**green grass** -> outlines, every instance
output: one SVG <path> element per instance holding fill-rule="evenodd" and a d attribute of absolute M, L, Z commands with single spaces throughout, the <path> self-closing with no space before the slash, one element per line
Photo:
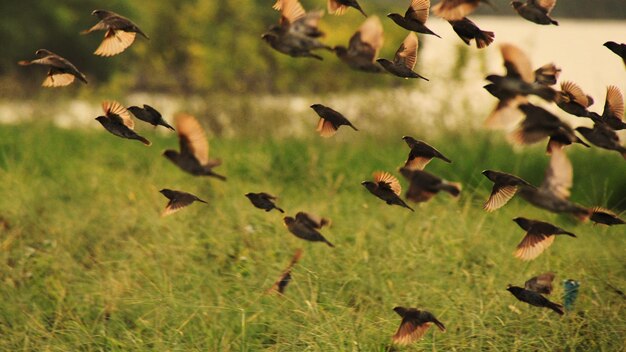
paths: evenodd
<path fill-rule="evenodd" d="M 478 132 L 440 137 L 429 141 L 455 161 L 451 166 L 436 160 L 427 169 L 465 187 L 458 201 L 442 193 L 429 203 L 416 206 L 416 213 L 387 205 L 370 195 L 359 183 L 378 169 L 396 172 L 408 151 L 399 135 L 385 139 L 368 137 L 367 133 L 343 130 L 333 139 L 323 140 L 312 134 L 307 138 L 276 141 L 266 136 L 211 140 L 211 154 L 225 161 L 217 170 L 230 178 L 227 182 L 188 176 L 160 156 L 163 149 L 178 145 L 175 136 L 143 131 L 155 144 L 147 148 L 136 142 L 118 139 L 100 130 L 60 130 L 47 123 L 0 127 L 0 216 L 10 226 L 0 232 L 0 351 L 53 351 L 385 351 L 400 320 L 391 308 L 398 305 L 419 307 L 433 312 L 449 329 L 443 334 L 432 327 L 423 339 L 403 351 L 622 351 L 624 347 L 626 300 L 608 288 L 607 284 L 626 289 L 624 227 L 600 227 L 543 211 L 516 199 L 491 215 L 480 209 L 492 186 L 479 172 L 489 168 L 515 173 L 538 185 L 548 160 L 541 145 L 516 153 L 498 136 Z M 619 155 L 573 146 L 569 151 L 576 173 L 572 199 L 582 204 L 626 208 L 626 167 Z M 518 302 L 505 288 L 508 283 L 522 285 L 527 278 L 549 270 L 556 272 L 558 281 L 551 300 L 561 301 L 563 279 L 572 278 L 582 282 L 575 310 L 563 316 Z M 261 191 L 279 194 L 278 204 L 291 214 L 302 209 L 332 218 L 333 226 L 323 232 L 336 248 L 297 239 L 285 230 L 279 212 L 266 213 L 253 207 L 242 194 Z M 516 260 L 511 254 L 524 232 L 510 220 L 517 215 L 551 221 L 578 234 L 578 239 L 558 238 L 550 249 L 529 264 Z M 167 200 L 157 192 L 163 187 L 189 191 L 209 201 L 209 205 L 197 204 L 167 218 L 158 217 Z M 298 247 L 305 250 L 284 298 L 265 294 Z"/>

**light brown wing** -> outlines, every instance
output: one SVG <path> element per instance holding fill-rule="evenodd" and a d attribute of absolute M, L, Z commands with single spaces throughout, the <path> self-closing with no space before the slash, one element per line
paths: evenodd
<path fill-rule="evenodd" d="M 404 65 L 412 70 L 415 66 L 418 46 L 418 38 L 414 32 L 410 32 L 405 39 L 397 51 L 394 58 L 394 62 L 399 63 L 403 63 Z"/>
<path fill-rule="evenodd" d="M 318 122 L 318 127 L 317 125 L 316 131 L 319 132 L 320 136 L 327 138 L 332 136 L 336 134 L 337 130 L 334 125 L 330 122 L 322 118 L 320 118 Z"/>
<path fill-rule="evenodd" d="M 544 180 L 540 187 L 540 189 L 544 190 L 563 200 L 569 198 L 571 189 L 573 182 L 573 170 L 572 165 L 567 156 L 563 148 L 552 148 L 552 153 L 550 158 L 550 162 L 546 171 Z"/>
<path fill-rule="evenodd" d="M 511 70 L 519 74 L 522 79 L 528 83 L 532 83 L 535 78 L 534 72 L 532 68 L 531 62 L 527 55 L 523 51 L 517 47 L 511 44 L 505 43 L 500 46 L 502 56 L 504 60 L 507 71 Z"/>
<path fill-rule="evenodd" d="M 484 204 L 483 209 L 488 212 L 492 212 L 502 207 L 517 193 L 518 187 L 514 186 L 506 186 L 499 188 L 494 185 L 490 196 L 486 203 Z"/>
<path fill-rule="evenodd" d="M 541 274 L 536 277 L 536 282 L 541 285 L 544 286 L 550 286 L 550 288 L 555 276 L 556 275 L 552 272 L 547 272 L 542 274 Z"/>
<path fill-rule="evenodd" d="M 328 5 L 327 3 L 328 11 L 331 14 L 339 15 L 343 15 L 348 8 L 348 6 L 340 4 L 337 0 L 328 0 Z"/>
<path fill-rule="evenodd" d="M 294 23 L 295 21 L 304 17 L 306 13 L 303 7 L 298 0 L 282 0 L 281 21 L 286 21 L 289 23 Z"/>
<path fill-rule="evenodd" d="M 534 0 L 537 4 L 539 6 L 544 9 L 547 13 L 548 14 L 552 11 L 556 4 L 556 0 Z"/>
<path fill-rule="evenodd" d="M 377 16 L 373 15 L 367 18 L 359 29 L 361 41 L 368 44 L 375 49 L 375 53 L 374 58 L 378 57 L 379 52 L 383 45 L 384 41 L 382 24 L 380 20 Z"/>
<path fill-rule="evenodd" d="M 514 254 L 515 257 L 522 260 L 527 261 L 535 259 L 539 255 L 554 242 L 555 236 L 551 235 L 533 234 L 527 233 L 518 246 Z"/>
<path fill-rule="evenodd" d="M 588 97 L 576 83 L 569 81 L 565 81 L 561 83 L 561 90 L 566 93 L 573 97 L 573 100 L 577 103 L 585 107 L 589 107 L 591 104 Z"/>
<path fill-rule="evenodd" d="M 615 86 L 607 86 L 607 92 L 605 106 L 604 111 L 605 109 L 605 114 L 609 111 L 609 115 L 613 116 L 619 119 L 623 119 L 624 111 L 624 99 L 622 94 L 619 88 Z"/>
<path fill-rule="evenodd" d="M 283 7 L 283 4 L 284 0 L 277 0 L 275 4 L 272 7 L 274 10 L 281 11 Z"/>
<path fill-rule="evenodd" d="M 325 226 L 329 226 L 331 222 L 329 219 L 316 215 L 300 211 L 295 216 L 296 220 L 302 223 L 308 224 L 310 226 L 316 229 L 320 229 Z"/>
<path fill-rule="evenodd" d="M 131 116 L 128 110 L 122 105 L 116 101 L 104 101 L 102 104 L 102 108 L 108 118 L 112 114 L 119 116 L 122 120 L 122 123 L 131 130 L 134 129 L 134 121 Z"/>
<path fill-rule="evenodd" d="M 489 129 L 499 130 L 501 129 L 508 130 L 519 122 L 525 117 L 522 111 L 518 109 L 518 105 L 529 103 L 526 97 L 519 95 L 515 97 L 515 98 L 499 102 L 484 122 L 484 126 Z"/>
<path fill-rule="evenodd" d="M 194 202 L 194 199 L 190 197 L 182 197 L 179 199 L 173 199 L 168 202 L 165 208 L 161 214 L 162 217 L 173 214 L 174 213 L 188 206 Z"/>
<path fill-rule="evenodd" d="M 426 166 L 432 159 L 433 158 L 418 157 L 416 157 L 412 159 L 407 159 L 406 163 L 405 163 L 404 167 L 410 170 L 423 170 Z"/>
<path fill-rule="evenodd" d="M 209 162 L 209 144 L 204 130 L 196 118 L 191 115 L 183 113 L 175 115 L 176 128 L 180 139 L 184 138 L 186 142 L 186 147 L 195 158 L 199 161 L 201 165 L 207 165 Z"/>
<path fill-rule="evenodd" d="M 100 45 L 93 54 L 106 57 L 116 55 L 122 52 L 134 42 L 136 34 L 135 32 L 127 32 L 120 30 L 108 30 L 105 34 L 104 39 Z"/>
<path fill-rule="evenodd" d="M 412 343 L 422 338 L 428 329 L 431 323 L 424 323 L 420 325 L 413 321 L 409 320 L 403 320 L 396 333 L 392 337 L 393 343 L 400 345 L 407 345 Z"/>
<path fill-rule="evenodd" d="M 71 74 L 67 73 L 55 73 L 53 74 L 49 74 L 46 78 L 42 83 L 42 87 L 57 87 L 66 86 L 70 84 L 75 80 L 75 76 Z"/>
<path fill-rule="evenodd" d="M 423 24 L 425 24 L 428 19 L 429 13 L 430 4 L 430 0 L 412 0 L 410 7 L 406 14 L 406 16 L 415 20 Z"/>
<path fill-rule="evenodd" d="M 391 189 L 396 195 L 400 195 L 402 189 L 400 184 L 397 178 L 389 173 L 381 171 L 378 171 L 373 173 L 374 182 L 376 183 L 383 182 L 389 184 L 389 185 Z"/>
<path fill-rule="evenodd" d="M 432 7 L 433 13 L 437 16 L 445 19 L 451 21 L 461 20 L 472 12 L 478 7 L 479 1 L 458 1 L 442 0 L 437 4 Z"/>

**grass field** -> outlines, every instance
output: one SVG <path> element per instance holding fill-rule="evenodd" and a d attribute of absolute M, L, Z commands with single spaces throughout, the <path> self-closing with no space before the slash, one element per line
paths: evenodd
<path fill-rule="evenodd" d="M 11 351 L 385 351 L 401 319 L 391 309 L 398 305 L 417 307 L 433 312 L 449 329 L 443 334 L 432 327 L 423 339 L 402 351 L 624 351 L 626 336 L 626 300 L 607 285 L 626 289 L 625 228 L 595 226 L 539 210 L 517 199 L 491 215 L 480 209 L 492 186 L 479 172 L 488 168 L 515 173 L 538 185 L 548 160 L 541 145 L 515 152 L 500 137 L 482 132 L 452 135 L 427 140 L 454 161 L 451 165 L 435 160 L 427 169 L 450 180 L 463 182 L 463 193 L 458 201 L 444 194 L 410 212 L 399 207 L 391 207 L 370 195 L 359 183 L 378 169 L 396 172 L 409 151 L 399 135 L 386 139 L 368 137 L 368 133 L 341 129 L 335 139 L 323 140 L 317 136 L 276 141 L 266 136 L 211 140 L 211 154 L 225 161 L 216 171 L 228 176 L 228 182 L 188 176 L 160 155 L 164 149 L 178 146 L 175 134 L 156 135 L 149 129 L 142 132 L 155 142 L 149 149 L 136 142 L 119 139 L 101 130 L 62 130 L 45 123 L 0 126 L 0 308 L 0 350 Z M 575 146 L 568 149 L 576 172 L 572 199 L 582 204 L 626 208 L 626 165 L 619 155 Z M 550 270 L 557 274 L 557 288 L 550 299 L 561 303 L 561 280 L 571 278 L 582 282 L 575 309 L 562 317 L 549 310 L 532 307 L 517 301 L 505 288 L 508 283 L 522 285 L 529 277 Z M 266 213 L 253 207 L 242 194 L 263 191 L 280 195 L 278 203 L 290 215 L 302 209 L 332 218 L 333 225 L 323 232 L 336 248 L 302 241 L 288 233 L 278 212 Z M 577 234 L 578 238 L 558 238 L 550 249 L 529 264 L 515 259 L 511 254 L 524 233 L 512 220 L 516 215 L 551 221 Z M 167 200 L 158 192 L 162 188 L 185 190 L 210 202 L 206 205 L 197 203 L 171 217 L 158 217 Z M 284 297 L 263 294 L 280 274 L 298 247 L 305 250 Z M 417 132 L 403 132 L 422 138 Z"/>

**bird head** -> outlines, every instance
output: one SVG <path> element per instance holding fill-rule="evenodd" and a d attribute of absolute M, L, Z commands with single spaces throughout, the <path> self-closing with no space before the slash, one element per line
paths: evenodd
<path fill-rule="evenodd" d="M 496 173 L 494 171 L 490 170 L 486 170 L 482 171 L 482 174 L 489 179 L 493 181 L 495 179 L 496 175 Z"/>
<path fill-rule="evenodd" d="M 412 137 L 410 136 L 403 136 L 402 139 L 406 142 L 408 146 L 412 148 L 414 145 L 418 144 L 418 141 Z"/>
<path fill-rule="evenodd" d="M 360 183 L 367 189 L 371 191 L 375 190 L 377 188 L 377 184 L 375 182 L 369 181 L 364 181 Z"/>
<path fill-rule="evenodd" d="M 111 16 L 113 13 L 109 11 L 105 10 L 97 9 L 92 12 L 91 15 L 96 16 L 101 19 Z"/>
<path fill-rule="evenodd" d="M 399 306 L 397 306 L 392 309 L 396 312 L 396 313 L 402 317 L 404 317 L 406 314 L 408 310 L 407 308 Z"/>
<path fill-rule="evenodd" d="M 403 19 L 404 17 L 402 15 L 395 13 L 390 13 L 386 16 L 389 18 L 393 20 L 394 21 L 398 21 Z"/>
<path fill-rule="evenodd" d="M 377 62 L 384 67 L 388 67 L 389 66 L 394 64 L 392 62 L 388 60 L 383 58 L 380 58 L 375 61 Z"/>
<path fill-rule="evenodd" d="M 288 227 L 288 226 L 292 225 L 295 221 L 296 220 L 292 217 L 286 216 L 288 217 L 284 217 L 283 220 L 284 225 Z"/>
<path fill-rule="evenodd" d="M 38 49 L 35 53 L 35 54 L 37 57 L 41 57 L 51 55 L 53 55 L 54 54 L 50 51 L 46 49 Z"/>
<path fill-rule="evenodd" d="M 512 1 L 511 4 L 515 10 L 516 9 L 517 9 L 523 6 L 523 2 L 519 1 Z"/>
<path fill-rule="evenodd" d="M 244 195 L 248 198 L 250 198 L 254 196 L 254 193 L 247 193 Z"/>
<path fill-rule="evenodd" d="M 179 154 L 177 151 L 173 150 L 166 150 L 163 152 L 163 156 L 173 161 L 174 161 L 178 160 Z"/>
<path fill-rule="evenodd" d="M 521 217 L 517 217 L 512 220 L 515 222 L 521 227 L 524 229 L 526 229 L 528 228 L 530 224 L 530 220 L 526 218 Z"/>
<path fill-rule="evenodd" d="M 103 116 L 98 116 L 98 117 L 94 119 L 98 121 L 101 123 L 107 119 L 107 117 Z"/>
<path fill-rule="evenodd" d="M 507 287 L 507 291 L 513 291 L 513 288 L 514 286 L 510 284 L 508 284 Z"/>
<path fill-rule="evenodd" d="M 319 111 L 324 108 L 324 105 L 320 104 L 314 104 L 309 107 L 311 108 L 317 112 L 318 111 Z"/>

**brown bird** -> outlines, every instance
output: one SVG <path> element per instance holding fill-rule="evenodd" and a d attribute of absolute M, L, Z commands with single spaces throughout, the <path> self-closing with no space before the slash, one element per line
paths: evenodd
<path fill-rule="evenodd" d="M 331 220 L 317 215 L 301 211 L 296 214 L 295 218 L 296 220 L 305 224 L 310 227 L 317 229 L 320 229 L 331 224 Z"/>
<path fill-rule="evenodd" d="M 604 149 L 617 151 L 626 160 L 626 147 L 622 146 L 618 134 L 610 127 L 606 124 L 601 122 L 595 122 L 593 128 L 583 127 L 577 127 L 575 130 L 581 134 L 586 140 L 596 146 Z"/>
<path fill-rule="evenodd" d="M 565 144 L 578 143 L 590 147 L 577 136 L 571 126 L 561 120 L 556 116 L 543 108 L 530 104 L 523 104 L 518 107 L 525 114 L 525 118 L 509 136 L 511 141 L 517 144 L 524 145 L 534 144 L 548 137 L 557 135 Z"/>
<path fill-rule="evenodd" d="M 180 152 L 173 150 L 167 150 L 162 154 L 184 171 L 196 176 L 210 176 L 225 181 L 227 178 L 212 171 L 213 168 L 218 166 L 222 163 L 220 159 L 209 159 L 209 144 L 204 130 L 198 121 L 192 115 L 181 113 L 174 118 L 179 139 Z"/>
<path fill-rule="evenodd" d="M 105 101 L 101 104 L 105 114 L 104 116 L 98 116 L 96 119 L 105 129 L 114 135 L 122 138 L 138 140 L 147 146 L 151 146 L 151 142 L 134 131 L 134 122 L 127 109 L 122 106 L 119 102 L 113 101 Z"/>
<path fill-rule="evenodd" d="M 552 283 L 554 279 L 555 274 L 551 272 L 547 272 L 534 277 L 533 277 L 525 282 L 525 289 L 536 292 L 542 294 L 548 294 L 548 295 L 552 292 L 553 288 Z"/>
<path fill-rule="evenodd" d="M 407 199 L 418 203 L 428 201 L 436 194 L 443 190 L 455 197 L 458 197 L 461 191 L 462 187 L 460 183 L 446 181 L 425 171 L 408 169 L 404 167 L 400 169 L 400 173 L 410 182 L 409 188 L 406 194 Z"/>
<path fill-rule="evenodd" d="M 389 205 L 398 205 L 413 211 L 415 211 L 410 207 L 400 198 L 401 186 L 397 178 L 389 173 L 381 171 L 373 172 L 374 181 L 364 181 L 360 183 L 371 193 L 384 201 Z"/>
<path fill-rule="evenodd" d="M 46 78 L 41 85 L 44 87 L 55 87 L 66 86 L 72 83 L 77 78 L 86 84 L 88 83 L 84 74 L 79 71 L 73 64 L 66 59 L 45 49 L 40 49 L 35 52 L 37 59 L 31 60 L 32 61 L 22 60 L 17 63 L 22 66 L 26 66 L 34 64 L 45 66 L 49 68 Z"/>
<path fill-rule="evenodd" d="M 555 303 L 550 301 L 539 293 L 515 286 L 509 284 L 506 289 L 513 294 L 517 299 L 521 301 L 537 307 L 543 307 L 548 308 L 554 311 L 560 315 L 564 314 L 562 305 Z"/>
<path fill-rule="evenodd" d="M 489 212 L 493 212 L 506 204 L 517 192 L 522 187 L 536 188 L 526 181 L 516 176 L 510 174 L 492 170 L 486 170 L 481 173 L 494 183 L 489 199 L 484 204 L 483 209 Z"/>
<path fill-rule="evenodd" d="M 535 259 L 538 256 L 546 249 L 551 246 L 554 241 L 556 235 L 567 235 L 575 238 L 576 235 L 561 228 L 555 226 L 549 223 L 536 220 L 533 220 L 521 217 L 518 217 L 513 219 L 519 226 L 527 232 L 523 239 L 518 245 L 516 251 L 514 252 L 514 256 L 522 260 L 527 261 Z"/>
<path fill-rule="evenodd" d="M 598 224 L 601 224 L 609 226 L 626 224 L 626 221 L 621 219 L 613 212 L 607 209 L 599 207 L 595 207 L 591 209 L 590 220 Z"/>
<path fill-rule="evenodd" d="M 279 294 L 283 295 L 287 285 L 288 285 L 291 280 L 291 272 L 294 266 L 300 259 L 302 255 L 303 249 L 297 249 L 289 264 L 278 279 L 267 292 L 270 293 L 275 292 Z"/>
<path fill-rule="evenodd" d="M 446 157 L 436 149 L 425 142 L 417 140 L 410 136 L 403 136 L 402 139 L 404 140 L 411 150 L 405 163 L 404 167 L 410 170 L 423 170 L 428 163 L 434 158 L 440 159 L 450 164 L 452 161 Z"/>
<path fill-rule="evenodd" d="M 260 193 L 246 193 L 245 195 L 251 202 L 256 208 L 262 209 L 268 212 L 274 209 L 278 210 L 279 212 L 284 213 L 284 210 L 275 205 L 274 201 L 278 198 L 265 192 Z"/>
<path fill-rule="evenodd" d="M 615 130 L 619 130 L 626 129 L 626 124 L 623 120 L 624 112 L 624 99 L 620 89 L 615 86 L 607 86 L 607 92 L 602 116 L 594 112 L 590 112 L 589 117 L 595 122 L 601 122 L 606 124 Z"/>
<path fill-rule="evenodd" d="M 386 16 L 391 19 L 399 26 L 410 31 L 426 34 L 434 35 L 440 38 L 442 38 L 430 30 L 425 24 L 428 19 L 430 6 L 430 0 L 412 0 L 411 3 L 404 16 L 396 13 L 391 13 Z"/>
<path fill-rule="evenodd" d="M 558 26 L 558 22 L 549 16 L 556 4 L 556 0 L 526 0 L 526 2 L 518 1 L 512 1 L 511 4 L 517 13 L 526 20 L 542 25 L 548 25 L 552 24 Z"/>
<path fill-rule="evenodd" d="M 384 72 L 383 68 L 375 61 L 384 42 L 383 35 L 383 28 L 381 23 L 377 16 L 371 16 L 363 23 L 359 29 L 350 39 L 348 47 L 340 46 L 335 46 L 334 51 L 338 58 L 340 59 L 353 69 L 373 73 L 379 73 Z"/>
<path fill-rule="evenodd" d="M 456 20 L 448 20 L 456 34 L 462 39 L 465 44 L 470 45 L 470 40 L 475 39 L 476 47 L 480 49 L 484 48 L 490 45 L 493 41 L 495 37 L 494 32 L 486 31 L 482 31 L 474 22 L 464 16 L 462 19 Z"/>
<path fill-rule="evenodd" d="M 410 32 L 405 39 L 395 54 L 393 62 L 383 58 L 377 59 L 376 61 L 383 66 L 384 69 L 393 74 L 399 77 L 408 78 L 420 78 L 428 81 L 428 79 L 413 71 L 416 63 L 418 44 L 418 39 L 414 32 Z"/>
<path fill-rule="evenodd" d="M 626 44 L 623 43 L 619 44 L 615 42 L 611 41 L 607 41 L 602 45 L 604 46 L 620 57 L 623 61 L 626 66 Z"/>
<path fill-rule="evenodd" d="M 148 40 L 149 38 L 138 26 L 128 19 L 120 15 L 110 11 L 104 10 L 94 10 L 91 14 L 101 19 L 98 23 L 89 29 L 80 33 L 87 34 L 96 31 L 106 31 L 103 41 L 93 54 L 103 56 L 106 57 L 116 55 L 122 52 L 134 42 L 136 34 L 138 33 Z"/>
<path fill-rule="evenodd" d="M 367 15 L 362 9 L 358 2 L 355 0 L 328 0 L 328 13 L 338 15 L 343 15 L 349 7 L 355 8 L 357 10 L 367 18 Z"/>
<path fill-rule="evenodd" d="M 586 109 L 591 106 L 594 102 L 592 97 L 584 93 L 580 87 L 576 83 L 569 81 L 565 81 L 561 83 L 561 91 L 557 92 L 555 101 L 558 107 L 570 114 L 580 117 L 585 117 L 589 116 L 589 111 Z"/>
<path fill-rule="evenodd" d="M 156 127 L 156 126 L 160 125 L 175 131 L 176 130 L 163 119 L 161 114 L 157 110 L 150 106 L 144 103 L 143 108 L 136 106 L 131 106 L 127 108 L 135 117 Z"/>
<path fill-rule="evenodd" d="M 547 86 L 555 85 L 562 70 L 556 66 L 556 65 L 552 63 L 548 63 L 540 67 L 534 71 L 535 75 L 535 82 L 544 85 L 549 85 Z"/>
<path fill-rule="evenodd" d="M 393 310 L 403 318 L 396 333 L 392 337 L 393 343 L 400 345 L 408 345 L 422 338 L 427 331 L 431 324 L 435 324 L 442 332 L 446 331 L 444 324 L 437 319 L 432 313 L 414 308 L 408 308 L 397 306 Z"/>
<path fill-rule="evenodd" d="M 340 126 L 345 125 L 350 127 L 357 132 L 359 130 L 346 118 L 342 114 L 331 108 L 325 106 L 321 104 L 314 104 L 310 106 L 317 114 L 320 118 L 317 126 L 316 131 L 320 133 L 320 136 L 325 137 L 330 137 L 334 135 L 337 131 Z"/>
<path fill-rule="evenodd" d="M 166 206 L 161 215 L 162 216 L 166 216 L 174 213 L 192 204 L 193 202 L 198 201 L 203 203 L 208 204 L 207 202 L 190 193 L 168 189 L 163 189 L 159 192 L 164 195 L 169 201 Z"/>
<path fill-rule="evenodd" d="M 478 7 L 481 2 L 495 8 L 489 1 L 485 0 L 441 0 L 440 2 L 432 7 L 432 10 L 435 15 L 449 21 L 456 21 L 461 20 L 470 14 Z"/>
<path fill-rule="evenodd" d="M 335 246 L 330 242 L 318 231 L 313 227 L 308 222 L 301 219 L 290 217 L 284 217 L 283 220 L 284 224 L 291 233 L 297 237 L 308 241 L 317 242 L 322 242 L 326 243 L 330 248 Z"/>

